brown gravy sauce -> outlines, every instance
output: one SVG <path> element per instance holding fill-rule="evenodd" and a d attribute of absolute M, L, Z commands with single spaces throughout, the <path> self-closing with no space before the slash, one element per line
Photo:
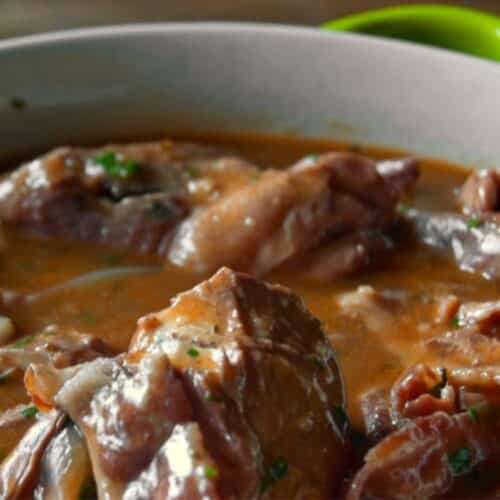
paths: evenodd
<path fill-rule="evenodd" d="M 375 386 L 391 384 L 404 368 L 425 356 L 420 346 L 421 340 L 445 330 L 445 326 L 436 326 L 432 322 L 436 296 L 454 294 L 465 300 L 492 300 L 498 296 L 498 285 L 459 271 L 454 263 L 430 250 L 402 240 L 392 254 L 372 270 L 350 278 L 326 284 L 306 283 L 289 272 L 276 272 L 266 276 L 267 280 L 289 286 L 302 297 L 312 312 L 323 322 L 339 358 L 345 379 L 351 420 L 355 428 L 362 426 L 358 398 L 366 390 Z M 126 349 L 138 318 L 147 313 L 166 307 L 174 295 L 193 286 L 196 280 L 164 266 L 160 272 L 112 279 L 70 290 L 60 291 L 46 298 L 15 309 L 12 316 L 20 335 L 34 334 L 50 324 L 69 325 L 81 331 L 97 334 L 121 351 Z M 124 253 L 113 249 L 53 239 L 42 239 L 10 229 L 6 230 L 8 243 L 6 251 L 0 258 L 0 283 L 2 287 L 23 292 L 36 292 L 91 271 L 117 266 L 138 265 L 162 265 L 157 258 Z M 305 155 L 331 150 L 355 150 L 377 158 L 401 156 L 399 152 L 341 144 L 336 142 L 277 137 L 212 135 L 180 138 L 230 146 L 262 166 L 283 167 Z M 453 209 L 453 190 L 462 184 L 467 172 L 462 168 L 434 160 L 423 160 L 422 176 L 411 204 L 435 210 Z M 356 315 L 344 313 L 338 305 L 339 295 L 356 289 L 360 285 L 380 290 L 389 289 L 404 293 L 407 298 L 404 307 L 386 321 L 382 318 L 371 322 L 369 313 Z M 0 411 L 27 400 L 21 376 L 4 381 L 0 386 Z M 21 436 L 23 429 L 0 431 L 0 453 L 7 453 Z"/>

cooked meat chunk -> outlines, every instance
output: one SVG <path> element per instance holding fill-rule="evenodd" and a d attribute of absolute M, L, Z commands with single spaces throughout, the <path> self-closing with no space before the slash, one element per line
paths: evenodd
<path fill-rule="evenodd" d="M 195 500 L 214 499 L 220 498 L 217 488 L 215 479 L 218 474 L 217 466 L 206 450 L 199 427 L 195 422 L 185 424 L 177 424 L 166 442 L 158 451 L 148 467 L 133 481 L 128 485 L 123 496 L 124 500 L 161 500 L 167 498 L 187 498 Z M 183 456 L 183 461 L 179 461 L 178 456 Z"/>
<path fill-rule="evenodd" d="M 364 229 L 383 229 L 391 222 L 398 195 L 396 189 L 377 172 L 375 163 L 364 157 L 343 153 L 321 155 L 315 160 L 306 159 L 285 171 L 265 171 L 257 182 L 246 186 L 222 198 L 205 209 L 199 211 L 182 223 L 173 241 L 169 254 L 172 261 L 179 266 L 188 268 L 200 273 L 213 272 L 223 264 L 260 275 L 278 266 L 287 260 L 315 247 L 331 234 L 344 235 Z"/>
<path fill-rule="evenodd" d="M 446 370 L 442 369 L 431 369 L 428 365 L 420 364 L 409 368 L 404 372 L 394 384 L 391 390 L 391 416 L 392 420 L 395 424 L 400 423 L 406 419 L 412 419 L 441 411 L 452 414 L 456 409 L 455 389 L 447 383 Z"/>
<path fill-rule="evenodd" d="M 461 304 L 454 319 L 454 323 L 450 325 L 451 330 L 442 335 L 426 340 L 425 347 L 442 362 L 446 362 L 448 367 L 453 369 L 450 374 L 456 373 L 469 371 L 472 375 L 474 368 L 495 368 L 500 362 L 500 339 L 498 338 L 500 303 L 496 301 L 489 302 L 472 302 Z M 459 368 L 458 372 L 454 370 Z"/>
<path fill-rule="evenodd" d="M 377 262 L 393 247 L 393 242 L 385 235 L 379 231 L 363 230 L 341 238 L 335 238 L 330 242 L 326 242 L 316 249 L 300 257 L 299 265 L 302 269 L 301 274 L 304 278 L 316 281 L 332 281 L 336 279 L 368 268 L 372 263 Z M 286 267 L 294 268 L 297 264 L 293 259 Z"/>
<path fill-rule="evenodd" d="M 384 331 L 393 322 L 395 318 L 407 304 L 407 297 L 404 290 L 398 289 L 377 290 L 369 285 L 360 285 L 356 290 L 339 295 L 337 299 L 337 302 L 341 310 L 352 317 L 359 317 L 371 331 L 376 332 Z"/>
<path fill-rule="evenodd" d="M 300 498 L 303 494 L 324 497 L 332 496 L 338 488 L 349 460 L 349 440 L 344 422 L 338 422 L 338 414 L 344 412 L 344 390 L 339 368 L 325 333 L 317 320 L 308 313 L 300 299 L 284 287 L 268 285 L 248 276 L 223 269 L 209 280 L 178 296 L 169 308 L 141 319 L 128 353 L 115 358 L 101 359 L 58 370 L 49 364 L 31 365 L 26 374 L 27 389 L 41 408 L 54 407 L 68 415 L 84 436 L 100 498 L 254 498 L 266 489 L 270 497 Z"/>
<path fill-rule="evenodd" d="M 361 396 L 361 408 L 364 420 L 365 428 L 365 433 L 371 442 L 377 442 L 395 429 L 391 419 L 390 408 L 390 402 L 389 391 L 384 388 L 374 388 Z"/>
<path fill-rule="evenodd" d="M 48 444 L 52 438 L 63 426 L 65 419 L 64 415 L 58 410 L 52 410 L 52 411 L 39 417 L 38 421 L 30 428 L 14 450 L 10 454 L 0 465 L 0 498 L 12 500 L 29 498 L 30 494 L 37 482 L 39 475 L 41 458 Z"/>
<path fill-rule="evenodd" d="M 471 213 L 480 213 L 497 211 L 500 207 L 499 205 L 500 199 L 500 179 L 499 172 L 494 169 L 482 169 L 471 173 L 462 187 L 459 198 L 464 211 Z"/>
<path fill-rule="evenodd" d="M 453 415 L 438 411 L 428 416 L 416 418 L 388 436 L 368 452 L 365 458 L 365 464 L 356 475 L 347 496 L 348 500 L 361 499 L 379 499 L 390 500 L 423 499 L 446 494 L 456 484 L 457 478 L 467 474 L 488 461 L 499 459 L 500 447 L 499 442 L 496 438 L 500 429 L 500 421 L 495 416 L 483 415 L 478 421 L 466 412 Z"/>
<path fill-rule="evenodd" d="M 224 155 L 212 149 L 190 144 L 175 144 L 168 142 L 121 146 L 109 146 L 102 149 L 59 148 L 19 168 L 0 182 L 0 215 L 7 225 L 22 226 L 47 236 L 63 236 L 71 239 L 110 244 L 116 247 L 150 253 L 165 254 L 172 229 L 197 204 L 207 202 L 210 198 L 219 196 L 223 191 L 256 175 L 257 169 L 243 160 Z"/>
<path fill-rule="evenodd" d="M 47 499 L 55 500 L 90 499 L 93 482 L 91 466 L 85 442 L 80 432 L 72 423 L 69 423 L 53 437 L 42 456 L 39 477 L 39 482 L 34 493 L 34 498 L 38 500 Z"/>
<path fill-rule="evenodd" d="M 452 255 L 455 259 L 459 268 L 464 271 L 477 273 L 487 279 L 498 279 L 500 275 L 500 227 L 495 215 L 484 215 L 480 217 L 469 217 L 458 214 L 446 213 L 431 213 L 410 208 L 404 215 L 407 220 L 411 221 L 415 230 L 417 237 L 425 244 Z"/>

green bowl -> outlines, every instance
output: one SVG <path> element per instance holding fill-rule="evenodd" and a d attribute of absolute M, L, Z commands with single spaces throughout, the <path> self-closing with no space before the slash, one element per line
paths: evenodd
<path fill-rule="evenodd" d="M 354 15 L 325 23 L 322 28 L 329 30 L 354 32 L 404 40 L 440 47 L 489 59 L 500 61 L 500 18 L 477 10 L 440 5 L 416 5 L 387 8 Z"/>

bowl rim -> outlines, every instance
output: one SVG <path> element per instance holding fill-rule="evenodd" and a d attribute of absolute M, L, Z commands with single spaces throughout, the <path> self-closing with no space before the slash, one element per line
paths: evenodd
<path fill-rule="evenodd" d="M 193 36 L 211 34 L 229 35 L 254 34 L 264 34 L 268 36 L 284 36 L 308 38 L 329 39 L 335 43 L 362 44 L 369 44 L 377 46 L 381 50 L 396 49 L 459 61 L 471 61 L 479 65 L 485 65 L 490 68 L 500 69 L 500 65 L 496 62 L 472 55 L 456 52 L 445 48 L 419 44 L 411 41 L 386 38 L 370 34 L 338 31 L 329 31 L 322 28 L 291 24 L 229 21 L 189 21 L 185 22 L 157 22 L 116 24 L 67 29 L 30 34 L 4 39 L 0 39 L 0 54 L 22 50 L 33 49 L 71 42 L 112 39 L 127 36 L 137 36 L 158 35 L 171 33 L 184 34 Z"/>

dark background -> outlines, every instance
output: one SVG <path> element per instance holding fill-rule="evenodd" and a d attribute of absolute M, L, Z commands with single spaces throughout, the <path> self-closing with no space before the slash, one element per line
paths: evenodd
<path fill-rule="evenodd" d="M 80 0 L 0 0 L 0 37 L 4 37 L 58 29 L 95 25 L 136 22 L 194 20 L 230 20 L 271 22 L 316 25 L 329 19 L 365 10 L 385 6 L 431 2 L 378 0 L 162 0 Z M 463 0 L 457 1 L 439 2 L 485 9 L 500 15 L 500 0 Z"/>

